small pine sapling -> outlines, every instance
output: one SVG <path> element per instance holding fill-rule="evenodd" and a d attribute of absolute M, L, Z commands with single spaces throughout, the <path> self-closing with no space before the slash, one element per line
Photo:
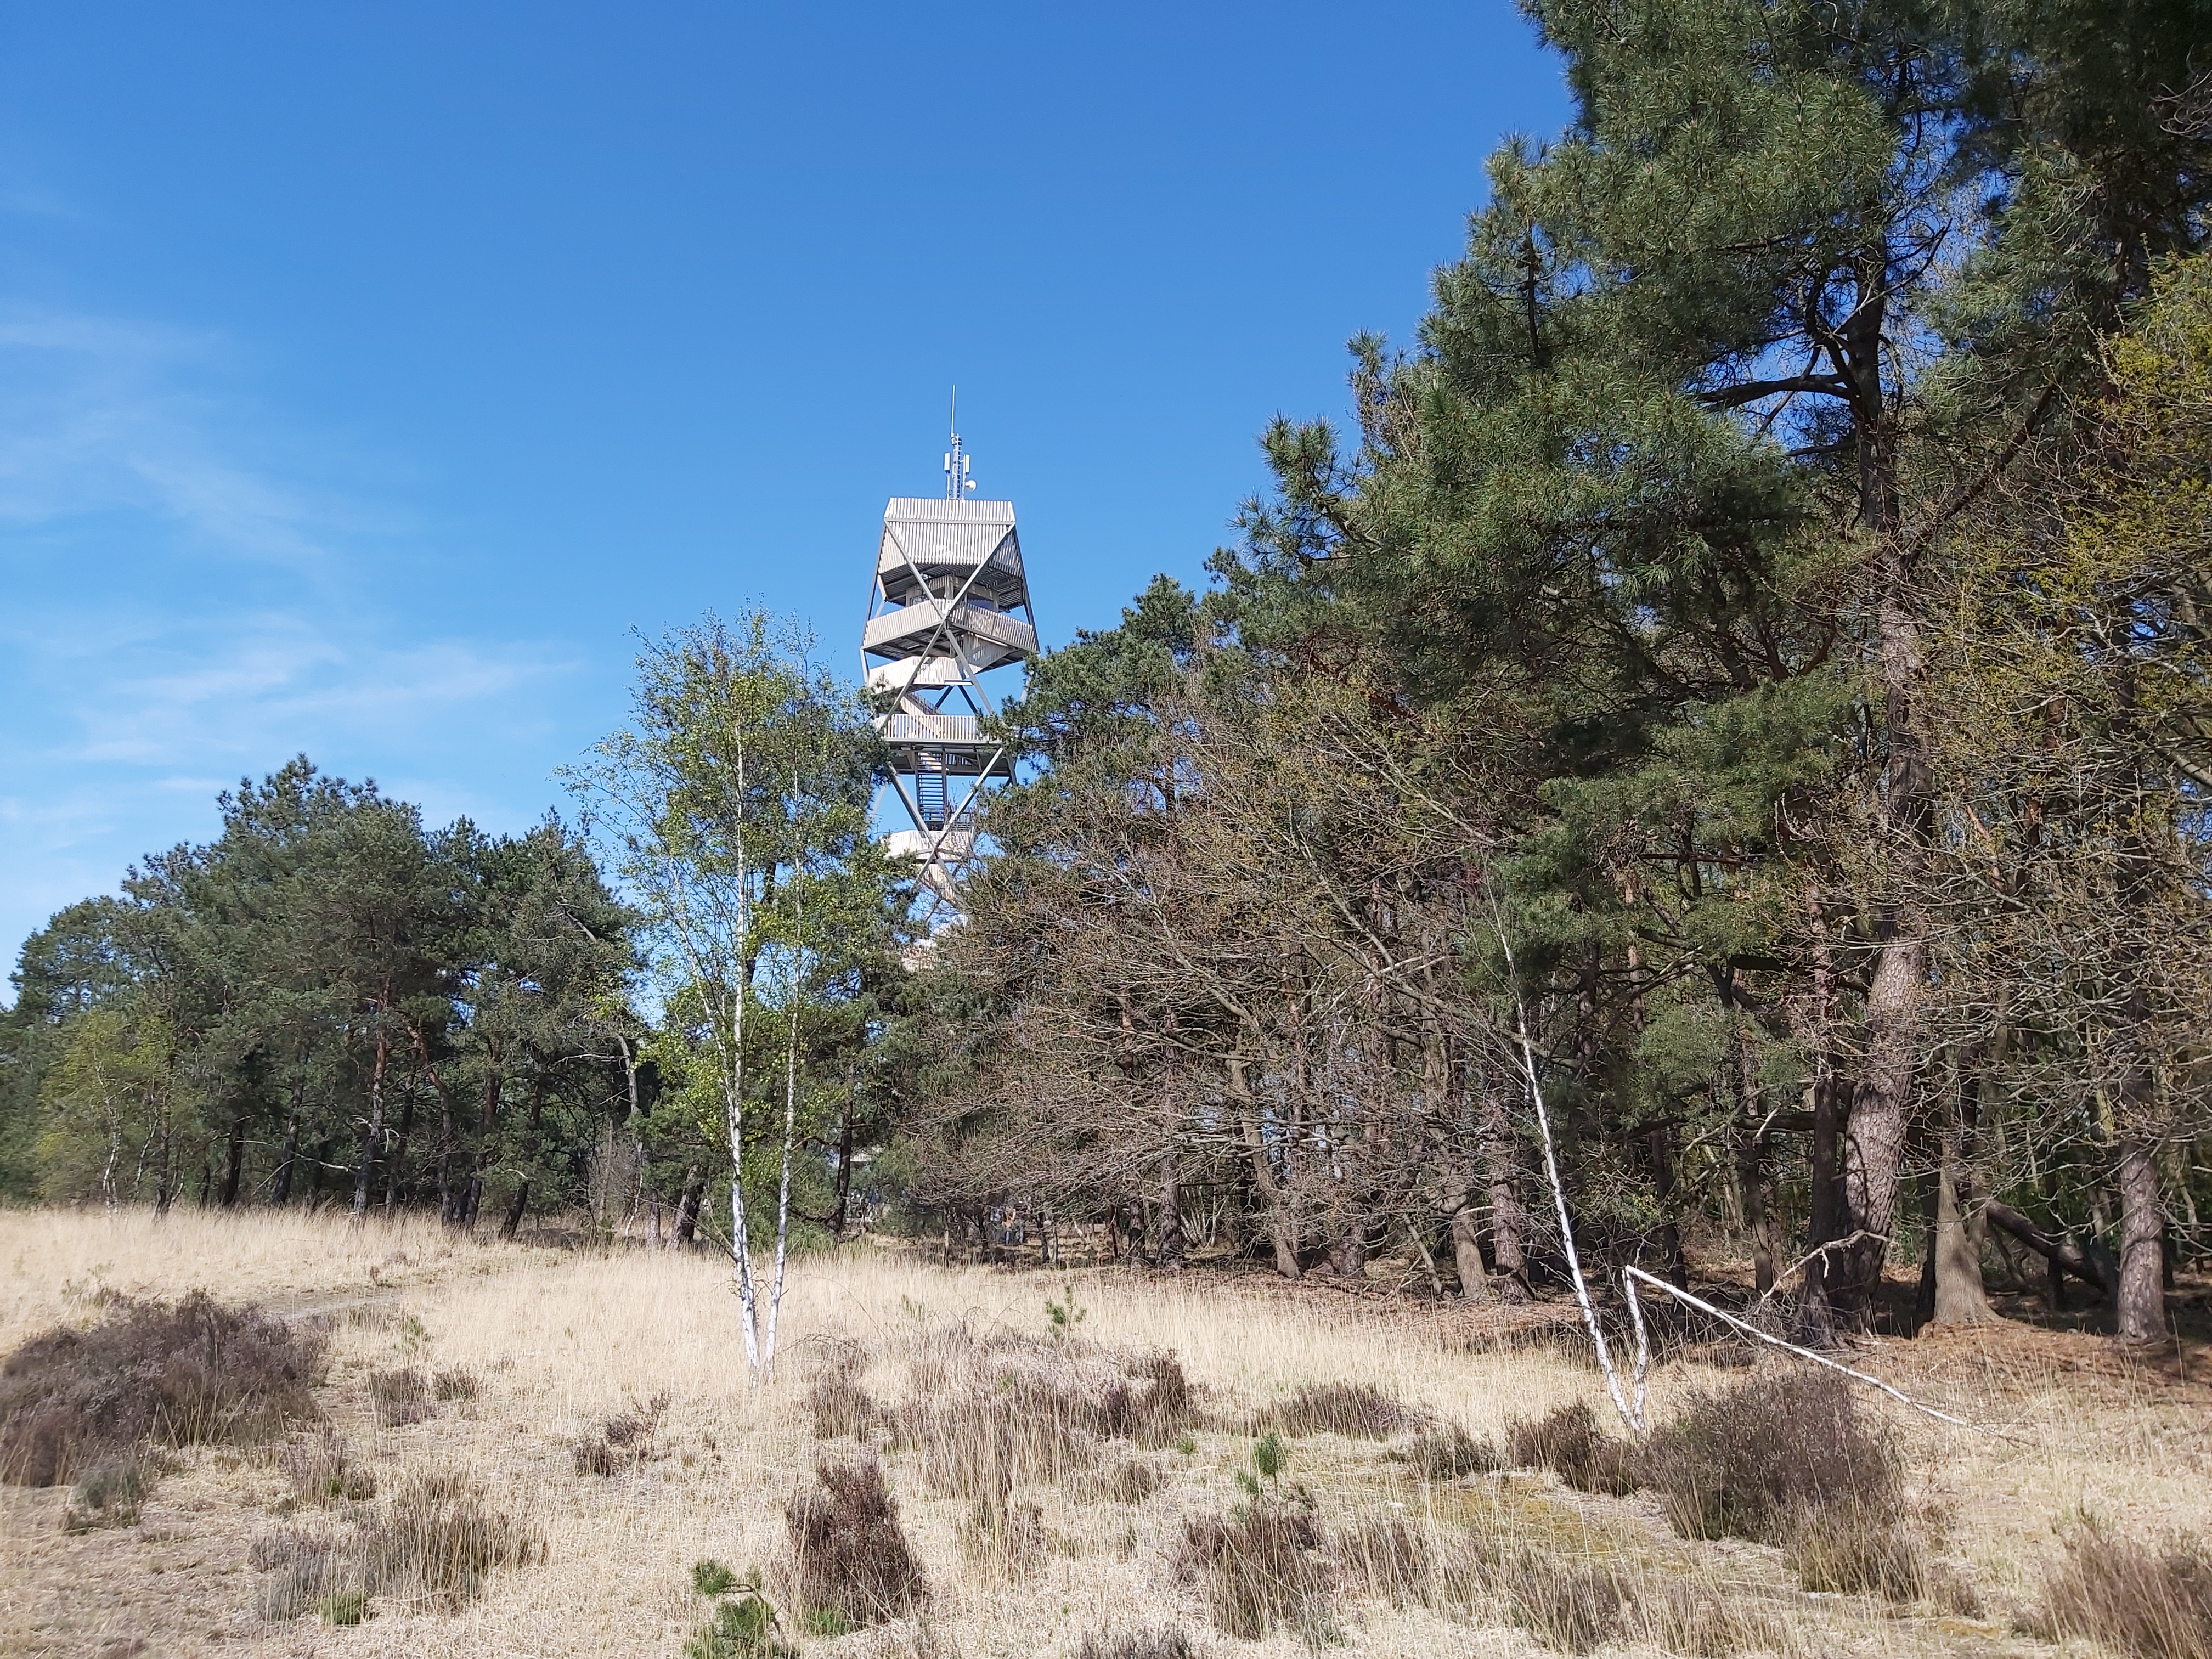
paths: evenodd
<path fill-rule="evenodd" d="M 1088 1310 L 1078 1308 L 1073 1280 L 1064 1285 L 1064 1300 L 1046 1299 L 1045 1306 L 1054 1340 L 1065 1340 L 1086 1316 Z"/>

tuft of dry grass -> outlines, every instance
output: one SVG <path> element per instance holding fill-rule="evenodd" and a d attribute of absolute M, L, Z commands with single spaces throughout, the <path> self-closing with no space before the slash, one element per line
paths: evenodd
<path fill-rule="evenodd" d="M 2085 1516 L 2066 1530 L 2058 1556 L 2045 1565 L 2039 1625 L 2053 1640 L 2076 1637 L 2145 1659 L 2212 1659 L 2212 1549 L 2202 1537 L 2176 1534 L 2158 1548 L 2118 1535 L 2100 1521 Z"/>
<path fill-rule="evenodd" d="M 482 1382 L 471 1371 L 459 1368 L 449 1368 L 438 1370 L 432 1380 L 432 1393 L 440 1402 L 464 1402 L 476 1400 L 482 1392 Z"/>
<path fill-rule="evenodd" d="M 1304 1385 L 1264 1415 L 1263 1425 L 1295 1438 L 1327 1431 L 1352 1438 L 1386 1439 L 1402 1431 L 1427 1427 L 1427 1414 L 1414 1411 L 1370 1382 L 1336 1381 Z"/>
<path fill-rule="evenodd" d="M 811 1617 L 831 1613 L 853 1627 L 881 1622 L 915 1612 L 927 1600 L 924 1579 L 876 1455 L 866 1450 L 841 1458 L 824 1454 L 817 1459 L 814 1480 L 794 1492 L 784 1509 L 793 1578 L 802 1611 Z"/>
<path fill-rule="evenodd" d="M 1422 1607 L 1464 1617 L 1483 1605 L 1491 1575 L 1486 1552 L 1477 1536 L 1464 1531 L 1445 1531 L 1399 1512 L 1370 1516 L 1340 1532 L 1332 1542 L 1332 1553 L 1340 1567 L 1346 1587 L 1371 1601 L 1395 1607 Z"/>
<path fill-rule="evenodd" d="M 372 1372 L 367 1382 L 374 1413 L 379 1425 L 386 1428 L 407 1425 L 425 1420 L 434 1414 L 430 1382 L 418 1370 L 407 1368 Z"/>
<path fill-rule="evenodd" d="M 280 1455 L 279 1464 L 291 1485 L 296 1500 L 320 1504 L 366 1501 L 375 1495 L 377 1486 L 374 1472 L 356 1463 L 345 1440 L 327 1426 L 319 1435 L 288 1444 Z"/>
<path fill-rule="evenodd" d="M 902 1405 L 885 1414 L 893 1449 L 918 1451 L 921 1477 L 933 1490 L 970 1504 L 999 1510 L 1022 1485 L 1061 1483 L 1098 1462 L 1102 1443 L 1113 1438 L 1163 1444 L 1183 1432 L 1196 1413 L 1191 1386 L 1174 1356 L 1154 1352 L 1130 1353 L 1030 1340 L 1002 1333 L 988 1341 L 959 1326 L 917 1337 L 908 1364 L 909 1391 Z"/>
<path fill-rule="evenodd" d="M 312 1389 L 324 1359 L 320 1341 L 252 1308 L 231 1309 L 196 1291 L 174 1304 L 116 1297 L 90 1328 L 53 1328 L 21 1345 L 0 1364 L 0 1480 L 40 1487 L 70 1480 L 82 1469 L 127 1455 L 143 1441 L 177 1447 L 216 1442 L 245 1446 L 281 1437 L 290 1425 L 320 1417 Z"/>
<path fill-rule="evenodd" d="M 1096 1631 L 1085 1634 L 1076 1650 L 1076 1659 L 1193 1659 L 1194 1650 L 1187 1634 L 1175 1626 L 1143 1626 Z"/>
<path fill-rule="evenodd" d="M 486 1576 L 497 1570 L 522 1567 L 546 1559 L 547 1543 L 536 1524 L 489 1504 L 479 1489 L 456 1471 L 415 1474 L 400 1487 L 390 1505 L 367 1516 L 360 1527 L 359 1547 L 366 1587 L 370 1594 L 408 1598 L 448 1608 L 479 1593 Z"/>
<path fill-rule="evenodd" d="M 1256 1497 L 1224 1515 L 1188 1516 L 1170 1563 L 1177 1578 L 1200 1589 L 1211 1623 L 1228 1635 L 1259 1639 L 1280 1626 L 1316 1646 L 1335 1636 L 1334 1597 L 1337 1573 L 1310 1505 Z"/>

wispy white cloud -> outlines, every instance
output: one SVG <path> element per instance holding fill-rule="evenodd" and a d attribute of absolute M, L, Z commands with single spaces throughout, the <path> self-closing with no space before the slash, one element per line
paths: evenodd
<path fill-rule="evenodd" d="M 0 726 L 0 953 L 69 899 L 112 888 L 125 866 L 150 849 L 213 833 L 218 791 L 301 751 L 353 776 L 400 774 L 434 817 L 465 811 L 493 823 L 532 815 L 553 793 L 544 776 L 550 694 L 578 666 L 565 650 L 539 641 L 477 635 L 422 599 L 432 550 L 409 504 L 386 489 L 329 483 L 365 471 L 344 445 L 305 438 L 236 389 L 247 378 L 239 351 L 222 336 L 150 323 L 0 306 L 0 703 L 10 714 Z"/>
<path fill-rule="evenodd" d="M 405 515 L 283 474 L 253 453 L 266 447 L 246 401 L 224 393 L 242 371 L 240 351 L 220 333 L 57 311 L 0 307 L 0 522 L 30 528 L 87 514 L 144 514 L 186 534 L 203 555 L 270 562 L 308 572 L 320 568 L 348 537 L 408 529 Z"/>

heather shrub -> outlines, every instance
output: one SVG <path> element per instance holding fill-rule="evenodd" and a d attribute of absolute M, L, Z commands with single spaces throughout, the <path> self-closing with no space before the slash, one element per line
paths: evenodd
<path fill-rule="evenodd" d="M 1540 1419 L 1516 1419 L 1508 1425 L 1509 1454 L 1513 1466 L 1520 1468 L 1549 1468 L 1569 1485 L 1583 1491 L 1624 1496 L 1638 1485 L 1638 1449 L 1626 1440 L 1605 1432 L 1588 1401 L 1577 1401 L 1557 1408 Z"/>
<path fill-rule="evenodd" d="M 1881 1424 L 1865 1416 L 1845 1380 L 1830 1372 L 1791 1370 L 1754 1376 L 1733 1389 L 1694 1399 L 1650 1437 L 1641 1461 L 1644 1482 L 1656 1489 L 1675 1528 L 1691 1537 L 1742 1536 L 1780 1547 L 1808 1589 L 1916 1598 L 1927 1583 L 1926 1549 L 1922 1530 L 1903 1503 L 1903 1461 Z"/>
<path fill-rule="evenodd" d="M 1504 1454 L 1489 1439 L 1475 1437 L 1458 1424 L 1444 1424 L 1420 1430 L 1402 1449 L 1392 1452 L 1392 1458 L 1410 1463 L 1425 1480 L 1442 1481 L 1497 1471 L 1505 1466 Z"/>
<path fill-rule="evenodd" d="M 847 1457 L 818 1456 L 813 1481 L 802 1486 L 787 1503 L 785 1514 L 798 1598 L 804 1615 L 833 1612 L 854 1626 L 898 1618 L 916 1609 L 925 1599 L 924 1581 L 878 1460 L 871 1451 Z"/>
<path fill-rule="evenodd" d="M 143 1441 L 175 1446 L 207 1443 L 250 1444 L 281 1438 L 292 1425 L 320 1419 L 312 1389 L 321 1371 L 324 1348 L 315 1336 L 248 1307 L 233 1310 L 197 1291 L 173 1304 L 118 1298 L 98 1323 L 82 1331 L 58 1327 L 28 1340 L 0 1362 L 0 1480 L 42 1487 L 75 1480 L 82 1470 L 127 1454 Z"/>

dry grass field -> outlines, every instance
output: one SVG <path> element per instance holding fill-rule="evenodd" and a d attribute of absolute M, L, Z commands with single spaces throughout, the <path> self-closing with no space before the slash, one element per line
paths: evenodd
<path fill-rule="evenodd" d="M 1172 1282 L 1102 1269 L 1072 1275 L 1077 1323 L 1060 1335 L 1046 1311 L 1071 1276 L 932 1266 L 872 1246 L 795 1263 L 776 1377 L 748 1388 L 726 1267 L 710 1258 L 455 1241 L 431 1223 L 0 1212 L 0 1352 L 58 1327 L 91 1328 L 119 1304 L 205 1289 L 226 1304 L 257 1304 L 326 1348 L 312 1401 L 325 1419 L 255 1444 L 194 1443 L 165 1453 L 143 1499 L 88 1518 L 83 1489 L 0 1486 L 0 1655 L 667 1656 L 748 1652 L 740 1617 L 710 1642 L 695 1563 L 758 1571 L 786 1647 L 805 1654 L 1166 1659 L 1177 1653 L 1521 1654 L 1588 1646 L 1610 1652 L 1920 1655 L 2106 1651 L 2090 1636 L 2055 1637 L 2045 1609 L 2069 1540 L 2168 1552 L 2156 1595 L 2194 1582 L 2184 1540 L 2212 1525 L 2212 1396 L 2158 1361 L 2130 1362 L 2098 1338 L 2009 1327 L 1863 1348 L 1867 1367 L 1997 1432 L 1963 1433 L 1869 1401 L 1867 1417 L 1900 1450 L 1914 1565 L 1890 1594 L 1808 1591 L 1787 1551 L 1738 1538 L 1684 1538 L 1659 1493 L 1576 1491 L 1549 1468 L 1482 1469 L 1520 1425 L 1604 1392 L 1574 1340 L 1504 1315 L 1194 1272 Z M 838 1524 L 815 1467 L 853 1469 L 875 1447 L 921 1581 L 902 1610 L 850 1632 L 801 1615 L 811 1583 L 838 1563 L 795 1555 L 793 1512 Z M 374 1566 L 428 1493 L 502 1540 L 462 1582 Z M 1676 1362 L 1658 1374 L 1658 1414 L 1795 1362 L 1760 1370 Z M 880 1516 L 846 1569 L 888 1571 Z M 2194 1652 L 2185 1616 L 2164 1650 Z"/>

